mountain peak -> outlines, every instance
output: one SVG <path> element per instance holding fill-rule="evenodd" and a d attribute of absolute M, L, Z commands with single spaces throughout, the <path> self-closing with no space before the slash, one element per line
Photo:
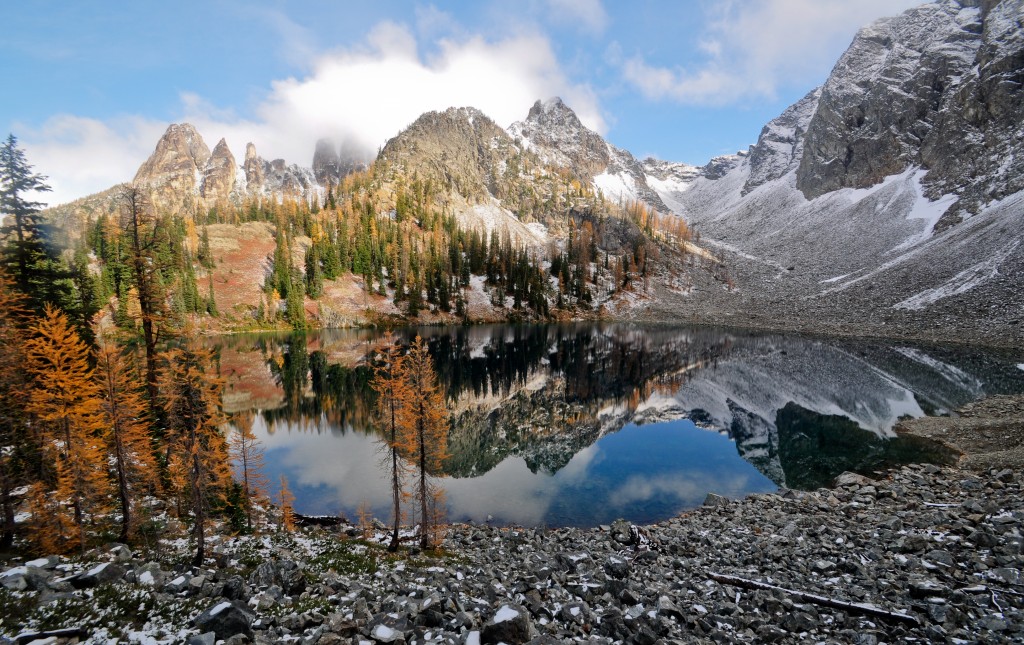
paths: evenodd
<path fill-rule="evenodd" d="M 585 128 L 574 111 L 562 101 L 562 99 L 556 96 L 543 101 L 539 100 L 531 107 L 527 117 L 526 122 L 548 127 L 570 128 L 575 129 Z"/>
<path fill-rule="evenodd" d="M 135 184 L 145 185 L 150 188 L 154 205 L 160 207 L 175 204 L 183 194 L 191 194 L 196 190 L 211 156 L 211 152 L 199 132 L 189 122 L 170 125 L 158 142 L 154 151 L 138 170 L 134 179 Z"/>

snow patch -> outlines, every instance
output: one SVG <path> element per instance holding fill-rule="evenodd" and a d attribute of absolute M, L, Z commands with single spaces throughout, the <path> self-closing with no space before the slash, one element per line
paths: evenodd
<path fill-rule="evenodd" d="M 388 642 L 395 639 L 396 633 L 394 629 L 383 624 L 378 624 L 374 629 L 372 634 L 374 638 L 380 641 Z"/>
<path fill-rule="evenodd" d="M 635 181 L 631 176 L 624 174 L 611 174 L 606 171 L 598 175 L 593 178 L 593 185 L 602 192 L 605 197 L 612 201 L 634 201 L 639 200 Z"/>
<path fill-rule="evenodd" d="M 927 172 L 926 170 L 918 170 L 914 175 L 913 185 L 917 192 L 917 198 L 906 217 L 907 220 L 919 219 L 925 222 L 924 228 L 918 235 L 912 236 L 896 247 L 892 251 L 900 251 L 914 246 L 928 239 L 932 236 L 935 226 L 944 214 L 959 200 L 959 196 L 952 194 L 944 195 L 937 200 L 931 201 L 925 196 L 922 181 Z"/>
<path fill-rule="evenodd" d="M 1014 252 L 1020 241 L 1016 241 L 989 259 L 969 267 L 938 287 L 925 290 L 894 305 L 894 309 L 919 310 L 940 300 L 948 297 L 964 293 L 996 277 L 999 272 L 999 266 Z"/>
<path fill-rule="evenodd" d="M 222 602 L 217 605 L 210 611 L 210 615 L 213 616 L 218 614 L 222 611 L 232 606 L 230 602 Z"/>
<path fill-rule="evenodd" d="M 493 622 L 496 624 L 515 619 L 519 616 L 519 612 L 510 606 L 508 605 L 503 605 L 494 616 Z"/>

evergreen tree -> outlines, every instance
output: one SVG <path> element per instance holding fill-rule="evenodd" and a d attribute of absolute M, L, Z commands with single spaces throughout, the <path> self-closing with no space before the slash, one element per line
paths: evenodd
<path fill-rule="evenodd" d="M 32 297 L 38 293 L 39 279 L 38 270 L 48 257 L 43 234 L 43 222 L 39 212 L 44 203 L 28 200 L 25 195 L 31 192 L 46 192 L 51 190 L 44 176 L 34 172 L 12 133 L 0 147 L 0 217 L 8 221 L 0 228 L 0 232 L 6 239 L 3 249 L 3 264 L 23 294 Z M 33 303 L 41 308 L 42 302 Z"/>
<path fill-rule="evenodd" d="M 141 188 L 127 184 L 120 190 L 119 197 L 121 205 L 121 228 L 127 237 L 130 268 L 139 303 L 146 362 L 146 387 L 151 416 L 155 420 L 163 419 L 159 404 L 157 353 L 158 334 L 165 319 L 164 289 L 158 269 L 160 265 L 158 257 L 160 233 L 158 220 L 152 215 Z"/>
<path fill-rule="evenodd" d="M 23 294 L 16 290 L 7 276 L 0 269 L 0 347 L 4 347 L 0 354 L 0 446 L 5 446 L 0 451 L 0 527 L 0 553 L 9 550 L 13 543 L 17 502 L 15 490 L 27 482 L 31 459 L 38 459 L 38 451 L 29 430 L 25 396 L 30 387 L 25 369 L 26 361 L 25 347 L 26 335 L 24 328 L 27 314 Z"/>

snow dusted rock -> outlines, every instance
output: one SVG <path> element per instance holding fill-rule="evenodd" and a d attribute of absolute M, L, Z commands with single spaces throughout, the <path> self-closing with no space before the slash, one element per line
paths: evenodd
<path fill-rule="evenodd" d="M 523 608 L 517 605 L 509 604 L 501 604 L 492 618 L 484 626 L 481 633 L 481 638 L 484 645 L 495 643 L 508 643 L 512 645 L 524 643 L 534 637 L 536 631 L 529 617 L 529 613 Z"/>
<path fill-rule="evenodd" d="M 193 621 L 194 626 L 202 632 L 214 632 L 217 639 L 226 639 L 238 634 L 243 634 L 252 638 L 252 631 L 251 626 L 255 617 L 244 604 L 224 600 L 216 603 L 198 615 Z"/>
<path fill-rule="evenodd" d="M 777 117 L 764 126 L 756 144 L 750 148 L 749 160 L 750 172 L 742 190 L 742 194 L 748 193 L 755 188 L 768 182 L 779 179 L 798 166 L 803 155 L 804 129 L 817 108 L 822 88 L 816 88 Z"/>
<path fill-rule="evenodd" d="M 149 562 L 136 570 L 136 582 L 139 584 L 160 589 L 166 581 L 166 575 L 161 569 L 159 563 L 153 562 Z"/>
<path fill-rule="evenodd" d="M 297 595 L 306 589 L 306 581 L 300 566 L 292 560 L 282 560 L 278 561 L 268 560 L 260 564 L 250 576 L 249 583 L 257 587 L 264 588 L 278 587 L 280 592 L 289 595 Z"/>
<path fill-rule="evenodd" d="M 117 564 L 111 563 L 102 563 L 71 579 L 70 582 L 75 588 L 80 589 L 94 587 L 100 584 L 109 583 L 121 580 L 124 576 L 126 572 L 125 568 Z"/>
<path fill-rule="evenodd" d="M 28 584 L 26 576 L 27 572 L 27 568 L 23 566 L 10 569 L 0 574 L 0 585 L 11 591 L 22 591 L 28 588 Z"/>
<path fill-rule="evenodd" d="M 126 563 L 130 561 L 133 555 L 131 550 L 128 546 L 121 544 L 116 544 L 111 548 L 109 552 L 115 562 L 122 563 Z"/>

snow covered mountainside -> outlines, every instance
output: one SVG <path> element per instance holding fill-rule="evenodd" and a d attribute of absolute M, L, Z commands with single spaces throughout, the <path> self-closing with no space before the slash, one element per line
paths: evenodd
<path fill-rule="evenodd" d="M 1024 3 L 1020 0 L 974 3 L 944 0 L 862 28 L 821 89 L 813 91 L 767 125 L 747 154 L 717 161 L 717 170 L 678 175 L 666 182 L 648 181 L 673 211 L 687 218 L 701 234 L 703 242 L 722 253 L 733 272 L 737 290 L 727 293 L 712 289 L 702 292 L 699 306 L 663 292 L 655 317 L 690 312 L 699 317 L 751 321 L 789 327 L 820 327 L 823 320 L 836 329 L 955 338 L 960 335 L 1000 342 L 1021 338 L 1024 325 L 1024 50 Z"/>

